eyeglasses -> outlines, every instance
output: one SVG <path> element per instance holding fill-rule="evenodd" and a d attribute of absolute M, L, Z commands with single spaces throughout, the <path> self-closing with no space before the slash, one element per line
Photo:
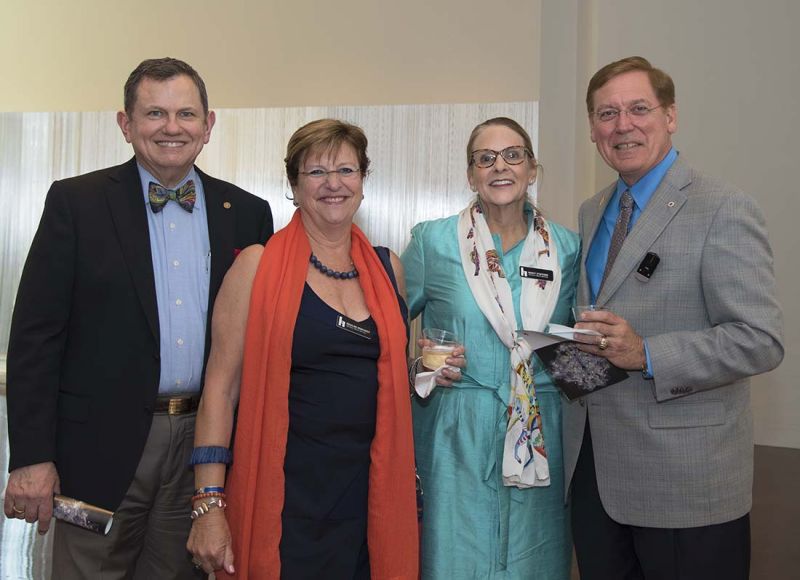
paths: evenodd
<path fill-rule="evenodd" d="M 306 172 L 304 171 L 299 171 L 298 173 L 306 176 L 310 179 L 316 181 L 320 181 L 327 178 L 330 174 L 338 175 L 339 179 L 343 181 L 350 180 L 360 175 L 360 170 L 356 167 L 345 166 L 334 170 L 327 170 L 320 168 L 316 168 Z"/>
<path fill-rule="evenodd" d="M 494 165 L 498 156 L 501 156 L 507 164 L 514 165 L 520 164 L 525 160 L 527 155 L 533 157 L 532 152 L 525 147 L 521 146 L 512 146 L 499 151 L 488 149 L 481 149 L 473 151 L 470 158 L 469 165 L 474 165 L 480 168 L 488 168 Z"/>
<path fill-rule="evenodd" d="M 636 117 L 640 118 L 648 115 L 653 111 L 661 107 L 661 105 L 650 107 L 644 104 L 638 104 L 624 110 L 613 108 L 605 108 L 597 111 L 593 111 L 592 114 L 598 121 L 604 123 L 611 122 L 617 119 L 621 113 L 625 113 L 630 117 Z"/>

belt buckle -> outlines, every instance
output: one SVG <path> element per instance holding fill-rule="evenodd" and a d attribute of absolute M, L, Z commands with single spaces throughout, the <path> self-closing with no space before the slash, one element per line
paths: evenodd
<path fill-rule="evenodd" d="M 167 414 L 170 415 L 179 415 L 188 412 L 190 407 L 191 399 L 182 397 L 169 398 Z"/>

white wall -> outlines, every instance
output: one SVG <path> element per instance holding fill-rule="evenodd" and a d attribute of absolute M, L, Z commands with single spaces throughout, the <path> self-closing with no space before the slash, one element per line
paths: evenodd
<path fill-rule="evenodd" d="M 100 111 L 119 108 L 123 84 L 129 72 L 144 58 L 171 56 L 187 60 L 205 77 L 213 108 L 500 102 L 536 100 L 538 89 L 537 49 L 540 0 L 383 0 L 118 0 L 1 0 L 0 5 L 0 68 L 1 72 L 0 111 Z"/>
<path fill-rule="evenodd" d="M 542 3 L 542 54 L 540 102 L 542 154 L 561 155 L 574 162 L 575 174 L 549 175 L 548 184 L 576 182 L 574 212 L 582 200 L 615 178 L 596 154 L 584 159 L 585 149 L 577 142 L 549 152 L 549 128 L 561 122 L 570 130 L 573 111 L 571 100 L 581 112 L 584 143 L 589 143 L 583 100 L 588 79 L 600 66 L 626 56 L 640 54 L 671 74 L 677 86 L 678 131 L 673 142 L 684 157 L 701 170 L 720 176 L 754 196 L 765 211 L 774 252 L 779 294 L 784 310 L 786 358 L 777 370 L 754 379 L 752 388 L 757 443 L 800 448 L 800 390 L 796 387 L 800 369 L 800 308 L 795 298 L 800 292 L 797 258 L 791 258 L 800 245 L 800 230 L 794 221 L 800 210 L 796 172 L 800 155 L 800 104 L 800 37 L 795 29 L 800 21 L 800 3 L 790 0 L 702 0 L 566 0 Z M 569 44 L 549 31 L 561 30 L 577 39 Z M 557 71 L 571 71 L 568 80 L 560 79 Z M 574 84 L 579 88 L 569 95 Z"/>

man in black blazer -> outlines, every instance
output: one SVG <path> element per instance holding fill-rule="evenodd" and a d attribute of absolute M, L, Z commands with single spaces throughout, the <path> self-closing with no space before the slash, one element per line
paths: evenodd
<path fill-rule="evenodd" d="M 48 194 L 42 218 L 25 265 L 14 310 L 8 356 L 7 394 L 11 455 L 4 509 L 6 516 L 37 522 L 40 534 L 48 530 L 55 492 L 115 511 L 114 525 L 106 537 L 58 521 L 54 541 L 54 578 L 188 578 L 197 576 L 185 548 L 194 478 L 187 466 L 193 443 L 195 413 L 209 347 L 211 309 L 224 275 L 241 247 L 265 242 L 274 230 L 269 204 L 229 183 L 212 178 L 193 166 L 216 121 L 202 79 L 188 64 L 172 58 L 145 60 L 132 72 L 125 86 L 125 111 L 118 113 L 118 123 L 136 156 L 125 164 L 54 183 Z"/>

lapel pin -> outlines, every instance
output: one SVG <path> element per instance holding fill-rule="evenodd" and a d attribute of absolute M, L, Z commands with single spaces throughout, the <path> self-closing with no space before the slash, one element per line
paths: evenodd
<path fill-rule="evenodd" d="M 226 201 L 223 203 L 223 207 L 226 209 L 230 209 L 231 207 L 231 203 L 228 201 Z"/>
<path fill-rule="evenodd" d="M 667 206 L 671 208 L 672 207 L 674 207 L 675 203 L 674 201 L 669 201 L 667 204 Z"/>

